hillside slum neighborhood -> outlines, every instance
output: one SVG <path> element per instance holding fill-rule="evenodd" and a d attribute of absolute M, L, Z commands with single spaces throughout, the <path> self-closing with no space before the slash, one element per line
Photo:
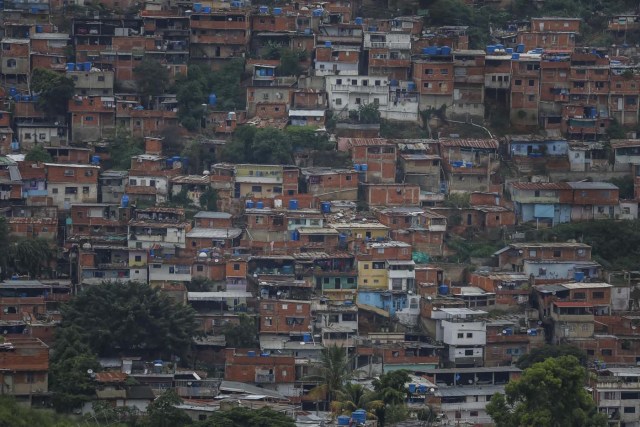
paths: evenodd
<path fill-rule="evenodd" d="M 196 310 L 195 351 L 215 374 L 170 369 L 167 362 L 132 358 L 100 359 L 104 370 L 94 376 L 100 386 L 95 399 L 144 410 L 163 389 L 172 388 L 185 400 L 181 406 L 194 420 L 203 419 L 232 399 L 249 407 L 269 406 L 293 415 L 304 413 L 319 423 L 328 403 L 308 394 L 318 383 L 309 379 L 324 347 L 344 346 L 363 381 L 402 368 L 412 373 L 410 408 L 435 407 L 442 425 L 490 425 L 486 402 L 521 373 L 514 361 L 543 344 L 570 344 L 584 350 L 594 371 L 589 388 L 599 409 L 626 426 L 639 426 L 640 320 L 637 271 L 609 271 L 592 256 L 592 246 L 579 240 L 532 242 L 525 231 L 596 220 L 637 220 L 640 197 L 640 141 L 634 133 L 612 140 L 606 132 L 613 123 L 632 128 L 639 125 L 640 67 L 627 45 L 610 48 L 576 46 L 582 23 L 579 18 L 537 17 L 492 32 L 494 44 L 472 50 L 466 26 L 426 27 L 421 15 L 378 19 L 357 17 L 359 2 L 284 3 L 275 8 L 238 2 L 144 1 L 138 13 L 74 16 L 63 32 L 51 19 L 68 2 L 4 0 L 0 57 L 0 212 L 13 238 L 43 238 L 59 249 L 41 277 L 12 277 L 0 283 L 0 327 L 7 340 L 0 345 L 1 391 L 27 403 L 47 398 L 50 349 L 63 305 L 82 289 L 112 280 L 145 282 Z M 180 138 L 199 142 L 217 159 L 238 129 L 249 127 L 282 129 L 305 125 L 328 137 L 334 152 L 347 157 L 349 167 L 316 166 L 305 152 L 294 153 L 291 164 L 255 164 L 214 161 L 196 174 L 188 173 L 189 157 L 165 155 L 164 128 L 182 128 Z M 147 100 L 137 93 L 134 69 L 147 57 L 165 66 L 172 81 L 187 73 L 188 64 L 197 63 L 216 71 L 235 58 L 244 59 L 246 107 L 222 112 L 216 94 L 209 94 L 196 132 L 179 127 L 177 94 L 166 93 Z M 373 104 L 382 119 L 406 126 L 427 125 L 421 112 L 447 105 L 444 117 L 430 119 L 473 124 L 481 129 L 472 138 L 451 133 L 408 139 L 381 136 L 380 124 L 343 120 L 350 112 Z M 63 117 L 43 110 L 30 86 L 31 73 L 42 67 L 73 79 L 74 94 Z M 144 152 L 131 157 L 128 170 L 110 169 L 108 144 L 120 128 L 144 140 Z M 228 348 L 221 330 L 243 316 L 253 317 L 259 326 L 259 348 Z M 469 237 L 497 242 L 498 251 L 458 263 L 449 239 Z M 307 52 L 299 75 L 279 75 L 280 60 L 260 58 L 273 44 Z M 489 105 L 497 104 L 507 111 L 512 132 L 498 137 L 482 126 Z M 614 38 L 640 25 L 640 15 L 612 16 L 607 29 Z M 45 149 L 52 161 L 30 161 L 25 155 L 36 146 Z M 194 279 L 215 283 L 213 291 L 187 291 Z M 613 178 L 632 180 L 633 191 L 623 197 Z M 102 1 L 113 11 L 128 10 L 134 1 Z M 215 210 L 201 205 L 203 193 L 216 192 Z M 177 195 L 185 195 L 195 210 L 170 204 Z M 468 201 L 456 207 L 447 201 L 462 194 Z M 137 386 L 126 387 L 127 378 L 136 378 Z"/>

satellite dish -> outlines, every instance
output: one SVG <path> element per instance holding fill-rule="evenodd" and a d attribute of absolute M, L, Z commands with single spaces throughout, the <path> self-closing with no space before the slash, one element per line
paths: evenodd
<path fill-rule="evenodd" d="M 215 257 L 214 262 L 218 263 L 220 261 L 218 260 L 220 259 L 216 258 Z"/>
<path fill-rule="evenodd" d="M 305 344 L 305 342 L 303 341 L 299 343 L 301 344 L 300 345 L 304 346 Z"/>
<path fill-rule="evenodd" d="M 87 372 L 90 376 L 91 375 L 95 372 L 91 369 L 88 369 Z"/>
<path fill-rule="evenodd" d="M 198 258 L 202 259 L 206 259 L 208 256 L 206 252 L 201 252 L 198 254 Z"/>
<path fill-rule="evenodd" d="M 182 167 L 182 162 L 180 161 L 175 161 L 173 164 L 173 169 L 181 169 Z"/>
<path fill-rule="evenodd" d="M 90 250 L 91 248 L 91 244 L 87 242 L 82 245 L 82 248 L 86 250 Z"/>
<path fill-rule="evenodd" d="M 206 176 L 210 175 L 210 171 L 206 170 L 204 170 L 202 174 L 205 176 Z"/>

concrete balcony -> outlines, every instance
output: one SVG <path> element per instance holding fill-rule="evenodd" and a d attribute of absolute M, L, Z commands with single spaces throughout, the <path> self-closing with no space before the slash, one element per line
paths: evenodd
<path fill-rule="evenodd" d="M 275 376 L 274 374 L 262 373 L 257 373 L 256 371 L 255 378 L 255 383 L 262 384 L 268 384 L 275 383 Z"/>
<path fill-rule="evenodd" d="M 365 86 L 353 85 L 331 85 L 331 91 L 336 92 L 362 93 L 365 94 L 384 93 L 388 93 L 389 89 L 387 86 L 381 86 L 369 85 Z"/>

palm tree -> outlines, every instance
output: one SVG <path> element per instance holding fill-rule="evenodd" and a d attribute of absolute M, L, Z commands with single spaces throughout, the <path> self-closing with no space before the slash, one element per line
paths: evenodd
<path fill-rule="evenodd" d="M 309 395 L 317 400 L 325 400 L 332 402 L 336 399 L 338 391 L 342 389 L 347 380 L 351 377 L 350 361 L 345 348 L 334 345 L 322 349 L 321 358 L 318 366 L 319 374 L 308 378 L 318 380 L 321 384 L 309 392 Z"/>
<path fill-rule="evenodd" d="M 351 383 L 346 383 L 342 389 L 337 394 L 337 400 L 330 403 L 332 411 L 338 415 L 343 414 L 349 414 L 358 409 L 366 409 L 368 419 L 376 419 L 375 411 L 384 408 L 384 402 L 376 399 L 376 394 L 372 391 L 359 384 Z"/>

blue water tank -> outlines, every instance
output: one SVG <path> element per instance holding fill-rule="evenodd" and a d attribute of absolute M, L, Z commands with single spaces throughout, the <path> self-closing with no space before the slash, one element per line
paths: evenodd
<path fill-rule="evenodd" d="M 94 165 L 99 165 L 101 160 L 100 156 L 95 155 L 91 157 L 91 164 Z"/>
<path fill-rule="evenodd" d="M 332 42 L 330 41 L 325 41 L 325 47 L 330 47 L 332 46 Z"/>
<path fill-rule="evenodd" d="M 504 49 L 504 45 L 502 44 L 496 44 L 495 47 L 495 49 L 500 50 Z"/>
<path fill-rule="evenodd" d="M 208 98 L 208 102 L 209 106 L 214 107 L 216 106 L 217 102 L 217 95 L 212 93 L 213 94 L 210 94 Z"/>
<path fill-rule="evenodd" d="M 259 201 L 257 202 L 256 203 L 256 208 L 259 209 L 264 209 L 264 203 L 263 201 Z"/>
<path fill-rule="evenodd" d="M 67 63 L 66 66 L 66 70 L 69 71 L 75 71 L 75 63 Z"/>
<path fill-rule="evenodd" d="M 486 48 L 486 52 L 487 54 L 491 54 L 495 53 L 496 47 L 497 46 L 491 45 L 487 45 Z"/>
<path fill-rule="evenodd" d="M 346 243 L 347 239 L 347 235 L 343 233 L 340 233 L 338 237 L 339 239 L 339 243 L 342 244 Z"/>
<path fill-rule="evenodd" d="M 281 15 L 282 11 L 282 8 L 274 8 L 273 10 L 273 14 L 276 15 Z"/>
<path fill-rule="evenodd" d="M 436 55 L 442 55 L 442 48 L 440 47 L 438 47 L 436 53 Z"/>
<path fill-rule="evenodd" d="M 418 389 L 419 393 L 424 393 L 422 394 L 426 393 L 427 389 L 427 386 L 423 384 L 422 384 L 418 386 Z"/>
<path fill-rule="evenodd" d="M 442 284 L 438 287 L 438 291 L 440 295 L 447 295 L 449 292 L 449 288 L 447 285 L 443 284 Z"/>
<path fill-rule="evenodd" d="M 313 16 L 316 17 L 321 17 L 323 15 L 324 11 L 323 9 L 315 9 L 312 13 Z"/>
<path fill-rule="evenodd" d="M 355 410 L 357 411 L 352 412 L 351 419 L 358 424 L 362 424 L 366 423 L 366 411 L 362 409 Z"/>
<path fill-rule="evenodd" d="M 310 28 L 305 28 L 304 33 L 306 35 L 311 35 L 312 33 L 312 29 Z"/>
<path fill-rule="evenodd" d="M 409 391 L 412 395 L 413 394 L 416 392 L 416 384 L 409 384 Z"/>
<path fill-rule="evenodd" d="M 29 95 L 23 95 L 22 100 L 23 101 L 30 102 L 31 100 L 31 96 Z"/>
<path fill-rule="evenodd" d="M 291 233 L 291 240 L 294 241 L 299 241 L 300 237 L 300 235 L 299 231 L 295 230 L 294 229 Z"/>
<path fill-rule="evenodd" d="M 239 1 L 232 1 L 230 5 L 233 8 L 238 8 L 242 7 L 242 3 Z"/>
<path fill-rule="evenodd" d="M 43 27 L 40 25 L 36 25 L 35 27 L 36 33 L 43 33 Z"/>
<path fill-rule="evenodd" d="M 125 194 L 124 194 L 121 199 L 121 207 L 123 208 L 127 208 L 129 204 L 129 196 Z"/>
<path fill-rule="evenodd" d="M 341 415 L 337 417 L 337 425 L 340 426 L 349 426 L 350 422 L 350 417 L 345 415 Z"/>
<path fill-rule="evenodd" d="M 370 26 L 369 28 L 368 26 L 368 31 L 373 32 L 379 31 L 378 30 L 377 26 Z"/>
<path fill-rule="evenodd" d="M 92 65 L 92 63 L 90 62 L 85 62 L 84 65 L 84 70 L 87 71 L 91 71 Z"/>
<path fill-rule="evenodd" d="M 508 54 L 512 54 L 513 52 L 513 48 L 506 48 L 505 51 Z"/>
<path fill-rule="evenodd" d="M 303 336 L 303 342 L 308 343 L 308 342 L 312 342 L 312 337 L 310 333 L 304 333 Z"/>
<path fill-rule="evenodd" d="M 363 173 L 364 172 L 368 171 L 368 164 L 362 164 L 360 165 L 360 169 Z"/>
<path fill-rule="evenodd" d="M 247 351 L 247 356 L 250 357 L 256 357 L 256 352 L 254 351 Z"/>
<path fill-rule="evenodd" d="M 520 53 L 512 53 L 512 60 L 519 60 L 520 58 Z"/>
<path fill-rule="evenodd" d="M 269 7 L 267 6 L 260 6 L 259 9 L 259 13 L 263 14 L 267 14 L 269 11 Z"/>
<path fill-rule="evenodd" d="M 356 171 L 360 171 L 360 164 L 354 164 L 354 170 Z"/>
<path fill-rule="evenodd" d="M 451 54 L 452 48 L 448 46 L 443 46 L 442 49 L 442 53 L 443 55 L 447 55 Z"/>
<path fill-rule="evenodd" d="M 293 265 L 284 265 L 281 269 L 282 274 L 292 274 L 294 273 L 294 269 Z"/>
<path fill-rule="evenodd" d="M 363 18 L 361 17 L 356 17 L 355 20 L 355 24 L 358 25 L 362 25 L 363 23 Z"/>
<path fill-rule="evenodd" d="M 321 212 L 327 214 L 331 212 L 331 203 L 329 202 L 322 202 L 321 205 Z"/>
<path fill-rule="evenodd" d="M 202 11 L 202 12 L 206 14 L 210 14 L 212 9 L 210 8 L 212 7 L 207 6 L 203 6 Z"/>
<path fill-rule="evenodd" d="M 298 201 L 295 199 L 290 199 L 288 205 L 289 210 L 297 210 L 298 208 Z"/>
<path fill-rule="evenodd" d="M 18 93 L 17 88 L 13 87 L 11 87 L 10 86 L 9 91 L 10 96 L 14 96 Z"/>
<path fill-rule="evenodd" d="M 585 273 L 581 271 L 578 271 L 574 272 L 574 279 L 576 282 L 580 282 L 584 281 Z"/>
<path fill-rule="evenodd" d="M 390 86 L 393 87 L 397 87 L 399 85 L 399 81 L 397 80 L 393 79 L 388 82 L 390 82 Z"/>
<path fill-rule="evenodd" d="M 247 209 L 253 209 L 255 206 L 254 201 L 250 200 L 247 200 L 245 205 Z"/>
<path fill-rule="evenodd" d="M 413 82 L 411 81 L 407 83 L 407 89 L 411 91 L 415 91 L 416 89 L 416 84 Z"/>
<path fill-rule="evenodd" d="M 525 45 L 523 44 L 518 44 L 515 51 L 518 53 L 524 53 L 525 49 Z"/>
<path fill-rule="evenodd" d="M 170 158 L 166 160 L 166 164 L 167 168 L 172 169 L 173 167 L 173 163 L 174 163 L 173 159 Z"/>
<path fill-rule="evenodd" d="M 200 3 L 194 3 L 193 6 L 193 11 L 196 13 L 200 13 L 202 10 L 202 4 Z"/>

